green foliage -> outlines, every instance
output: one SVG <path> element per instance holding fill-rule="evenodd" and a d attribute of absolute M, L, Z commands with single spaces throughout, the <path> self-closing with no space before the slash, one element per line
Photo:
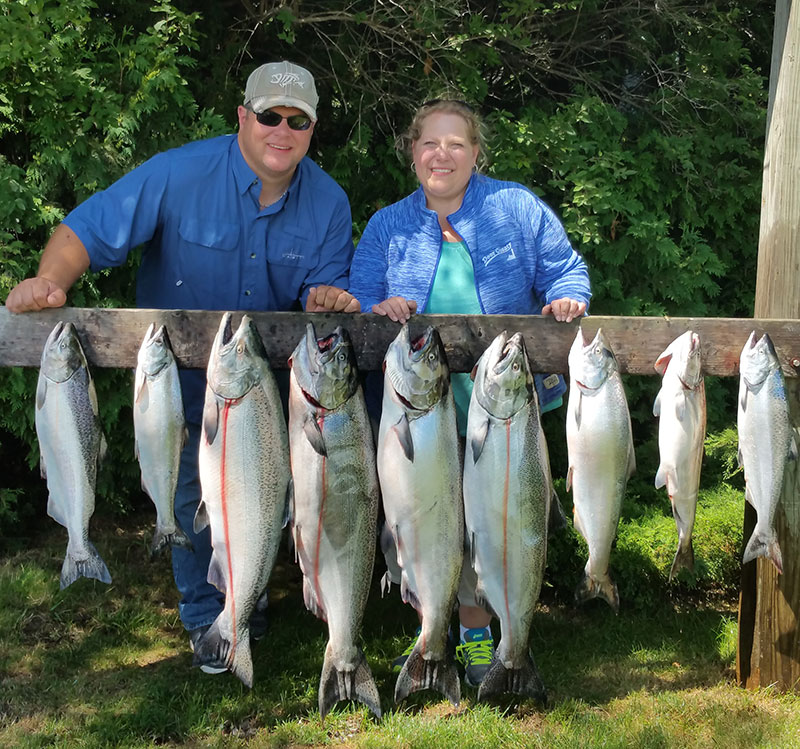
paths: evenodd
<path fill-rule="evenodd" d="M 195 64 L 197 13 L 185 14 L 167 2 L 158 2 L 139 15 L 140 29 L 136 32 L 122 19 L 90 0 L 38 0 L 4 4 L 0 17 L 0 184 L 4 192 L 0 203 L 0 293 L 4 297 L 18 281 L 35 273 L 40 252 L 53 228 L 77 204 L 159 150 L 226 131 L 222 117 L 198 105 L 186 80 Z M 107 461 L 115 467 L 115 476 L 101 472 L 98 491 L 120 509 L 140 486 L 132 460 L 132 428 L 128 395 L 130 375 L 125 372 L 94 373 L 106 432 L 115 434 Z M 33 401 L 36 373 L 0 369 L 0 431 L 3 443 L 20 440 L 28 446 L 22 457 L 31 469 L 39 460 L 33 425 Z M 132 261 L 123 269 L 85 277 L 74 286 L 68 302 L 75 306 L 133 306 L 133 275 L 135 267 Z M 0 493 L 0 518 L 5 528 L 23 505 L 20 487 Z"/>
<path fill-rule="evenodd" d="M 321 97 L 311 155 L 341 183 L 350 196 L 356 238 L 375 210 L 408 194 L 417 185 L 406 160 L 394 147 L 418 103 L 441 94 L 466 98 L 483 113 L 489 135 L 490 175 L 527 184 L 554 208 L 590 267 L 593 314 L 739 316 L 751 314 L 756 260 L 764 117 L 771 20 L 756 0 L 664 3 L 518 0 L 491 4 L 464 0 L 330 3 L 319 0 L 256 4 L 237 0 L 139 3 L 132 0 L 30 0 L 0 5 L 0 297 L 36 270 L 40 252 L 51 231 L 75 205 L 158 151 L 232 129 L 246 75 L 263 60 L 291 58 L 314 72 Z M 35 371 L 0 370 L 0 460 L 13 467 L 0 490 L 0 521 L 5 531 L 43 512 L 45 488 L 38 476 L 32 405 Z M 659 526 L 661 557 L 645 564 L 643 580 L 661 587 L 671 554 L 670 519 L 651 481 L 658 460 L 652 404 L 659 383 L 655 377 L 626 378 L 639 470 L 629 485 L 625 522 Z M 133 460 L 129 372 L 94 372 L 111 452 L 99 478 L 99 507 L 127 508 L 138 493 L 138 471 Z M 708 381 L 709 444 L 703 487 L 710 491 L 720 476 L 740 486 L 731 458 L 734 382 Z M 132 306 L 136 252 L 124 267 L 83 277 L 70 292 L 73 306 Z M 554 542 L 550 562 L 561 573 L 554 586 L 581 573 L 576 538 Z M 563 427 L 555 415 L 546 420 L 556 476 L 566 472 Z M 617 550 L 633 566 L 641 549 L 622 534 Z M 632 599 L 645 591 L 622 575 Z"/>

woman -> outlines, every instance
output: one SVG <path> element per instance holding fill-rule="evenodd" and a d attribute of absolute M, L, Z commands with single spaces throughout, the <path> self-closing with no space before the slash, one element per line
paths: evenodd
<path fill-rule="evenodd" d="M 363 308 L 404 324 L 415 312 L 455 314 L 552 314 L 556 320 L 569 322 L 585 313 L 590 296 L 588 273 L 582 258 L 574 251 L 556 215 L 536 195 L 520 184 L 496 180 L 477 173 L 477 162 L 481 154 L 481 124 L 477 115 L 466 102 L 446 99 L 427 102 L 416 113 L 405 138 L 420 187 L 408 197 L 377 212 L 369 222 L 355 252 L 350 273 L 350 290 Z M 465 563 L 459 590 L 461 641 L 456 654 L 465 667 L 467 683 L 477 687 L 491 662 L 493 647 L 489 614 L 474 602 L 475 576 L 470 564 Z M 536 377 L 542 412 L 559 406 L 566 387 L 562 376 Z M 471 386 L 468 373 L 452 375 L 460 433 L 465 433 Z M 400 580 L 392 550 L 386 555 L 391 578 Z M 399 669 L 411 647 L 393 664 Z"/>

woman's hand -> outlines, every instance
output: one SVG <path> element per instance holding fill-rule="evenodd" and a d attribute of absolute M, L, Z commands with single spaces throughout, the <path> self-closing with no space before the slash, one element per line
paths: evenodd
<path fill-rule="evenodd" d="M 394 296 L 372 307 L 372 312 L 380 315 L 387 316 L 393 321 L 402 323 L 406 323 L 411 316 L 417 311 L 417 305 L 416 301 L 404 298 L 399 296 Z"/>
<path fill-rule="evenodd" d="M 583 315 L 587 307 L 586 302 L 581 302 L 568 298 L 563 298 L 554 301 L 544 306 L 541 315 L 553 315 L 558 322 L 570 322 L 574 319 Z"/>

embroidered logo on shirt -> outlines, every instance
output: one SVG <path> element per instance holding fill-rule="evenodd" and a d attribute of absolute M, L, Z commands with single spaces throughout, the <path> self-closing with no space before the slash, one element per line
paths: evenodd
<path fill-rule="evenodd" d="M 511 243 L 507 243 L 507 244 L 490 252 L 481 258 L 485 268 L 496 258 L 503 254 L 507 254 L 506 261 L 510 261 L 516 259 L 515 253 Z"/>
<path fill-rule="evenodd" d="M 292 250 L 289 251 L 282 254 L 282 258 L 288 260 L 299 260 L 303 259 L 304 255 L 296 253 Z"/>
<path fill-rule="evenodd" d="M 276 73 L 271 78 L 271 83 L 285 88 L 286 86 L 295 84 L 305 89 L 305 82 L 301 80 L 297 74 L 289 73 Z"/>

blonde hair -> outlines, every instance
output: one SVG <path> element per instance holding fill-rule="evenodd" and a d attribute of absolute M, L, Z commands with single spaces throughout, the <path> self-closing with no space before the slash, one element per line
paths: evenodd
<path fill-rule="evenodd" d="M 471 144 L 478 146 L 477 168 L 479 172 L 487 162 L 484 126 L 481 119 L 475 110 L 465 101 L 447 98 L 429 100 L 417 109 L 407 130 L 398 140 L 398 148 L 412 159 L 412 146 L 420 138 L 424 123 L 428 116 L 437 113 L 452 114 L 462 117 L 467 127 L 467 135 Z"/>

